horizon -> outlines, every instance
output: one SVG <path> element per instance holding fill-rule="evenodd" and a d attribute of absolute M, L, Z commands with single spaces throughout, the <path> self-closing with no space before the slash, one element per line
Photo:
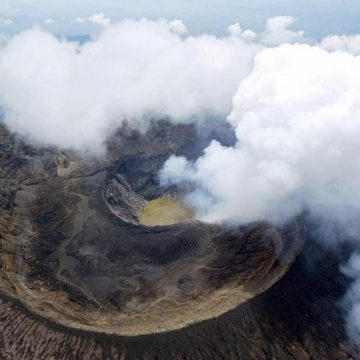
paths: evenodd
<path fill-rule="evenodd" d="M 98 31 L 103 19 L 115 23 L 125 19 L 133 19 L 137 20 L 145 17 L 150 20 L 156 20 L 161 18 L 182 20 L 193 35 L 205 33 L 221 36 L 225 35 L 227 27 L 233 23 L 238 22 L 245 28 L 260 32 L 267 18 L 284 15 L 292 16 L 297 19 L 294 29 L 305 30 L 305 34 L 309 37 L 317 40 L 327 35 L 335 34 L 355 34 L 360 33 L 360 25 L 358 21 L 360 14 L 360 3 L 353 0 L 336 0 L 329 3 L 323 0 L 307 1 L 298 4 L 285 0 L 275 0 L 267 1 L 265 6 L 261 0 L 249 1 L 229 1 L 226 7 L 218 0 L 213 0 L 209 3 L 202 0 L 191 2 L 187 0 L 181 2 L 173 0 L 167 1 L 163 0 L 150 5 L 143 0 L 132 3 L 122 1 L 108 0 L 100 2 L 96 0 L 87 1 L 85 6 L 82 1 L 77 0 L 73 1 L 63 0 L 55 3 L 48 0 L 14 0 L 10 1 L 2 0 L 0 4 L 0 34 L 8 36 L 18 33 L 35 25 L 40 26 L 58 36 L 88 36 Z M 221 10 L 222 17 L 218 17 Z"/>

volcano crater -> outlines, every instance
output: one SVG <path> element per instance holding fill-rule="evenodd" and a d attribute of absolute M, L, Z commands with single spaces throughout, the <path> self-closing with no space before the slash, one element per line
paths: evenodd
<path fill-rule="evenodd" d="M 122 129 L 110 139 L 106 156 L 99 158 L 82 157 L 70 152 L 38 152 L 27 156 L 27 162 L 18 166 L 26 175 L 14 195 L 14 205 L 7 215 L 16 219 L 16 232 L 12 222 L 6 230 L 14 241 L 13 260 L 9 262 L 2 290 L 23 302 L 28 309 L 57 323 L 74 328 L 112 334 L 131 336 L 168 332 L 220 316 L 267 290 L 286 273 L 301 248 L 303 235 L 301 221 L 297 219 L 280 229 L 263 222 L 240 227 L 230 227 L 193 220 L 194 213 L 180 202 L 183 189 L 159 187 L 158 173 L 168 157 L 173 154 L 195 159 L 213 138 L 217 138 L 224 143 L 233 141 L 231 132 L 225 137 L 223 129 L 218 136 L 215 128 L 205 140 L 192 125 L 174 125 L 159 121 L 145 134 Z M 144 222 L 144 211 L 148 218 Z"/>

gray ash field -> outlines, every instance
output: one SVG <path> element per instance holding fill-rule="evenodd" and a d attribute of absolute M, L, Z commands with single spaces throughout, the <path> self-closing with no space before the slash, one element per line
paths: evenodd
<path fill-rule="evenodd" d="M 207 123 L 200 132 L 192 125 L 172 125 L 163 121 L 155 122 L 145 135 L 122 127 L 109 141 L 106 152 L 100 159 L 47 148 L 41 149 L 28 145 L 9 132 L 3 125 L 0 129 L 0 237 L 1 241 L 0 260 L 0 359 L 244 359 L 360 359 L 360 355 L 347 340 L 338 303 L 344 293 L 348 281 L 339 273 L 339 265 L 348 255 L 347 248 L 336 254 L 318 248 L 308 237 L 308 227 L 304 219 L 298 217 L 280 229 L 264 222 L 233 228 L 192 220 L 171 225 L 150 227 L 139 224 L 139 216 L 150 200 L 166 197 L 180 199 L 183 189 L 159 187 L 158 171 L 171 154 L 183 155 L 191 159 L 196 159 L 213 138 L 227 145 L 234 144 L 234 135 L 229 128 Z M 309 254 L 313 255 L 318 266 L 312 268 Z"/>

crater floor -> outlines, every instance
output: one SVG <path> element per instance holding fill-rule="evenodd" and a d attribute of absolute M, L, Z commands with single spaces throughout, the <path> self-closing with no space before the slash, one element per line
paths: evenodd
<path fill-rule="evenodd" d="M 163 226 L 172 225 L 189 221 L 194 219 L 195 216 L 194 211 L 187 206 L 182 202 L 178 200 L 172 199 L 168 197 L 162 197 L 149 201 L 148 203 L 141 211 L 139 215 L 139 224 L 147 226 Z"/>

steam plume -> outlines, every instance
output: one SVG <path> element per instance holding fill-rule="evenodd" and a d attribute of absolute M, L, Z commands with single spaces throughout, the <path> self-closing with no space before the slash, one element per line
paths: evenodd
<path fill-rule="evenodd" d="M 234 127 L 238 140 L 234 147 L 225 147 L 214 141 L 197 161 L 192 163 L 183 158 L 170 157 L 160 174 L 164 185 L 192 182 L 196 189 L 187 195 L 187 200 L 196 210 L 201 219 L 212 222 L 245 223 L 261 219 L 280 224 L 305 211 L 320 222 L 332 223 L 334 227 L 340 229 L 343 237 L 359 243 L 360 233 L 360 159 L 360 58 L 349 53 L 337 51 L 330 53 L 317 46 L 290 44 L 271 49 L 265 49 L 256 56 L 252 73 L 240 83 L 228 120 Z M 348 327 L 350 334 L 355 341 L 359 341 L 360 329 L 358 325 L 360 302 L 360 257 L 354 255 L 345 271 L 355 280 L 347 297 Z"/>

